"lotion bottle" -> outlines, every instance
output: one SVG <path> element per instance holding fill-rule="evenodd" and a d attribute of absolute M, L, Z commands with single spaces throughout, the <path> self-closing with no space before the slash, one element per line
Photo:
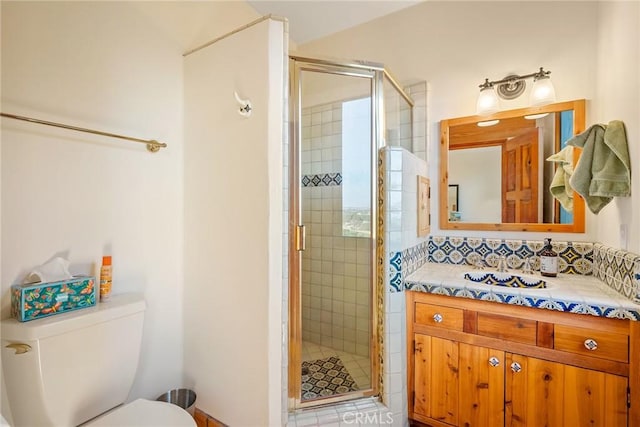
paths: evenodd
<path fill-rule="evenodd" d="M 558 272 L 558 255 L 553 249 L 551 243 L 551 238 L 547 238 L 545 241 L 545 245 L 540 254 L 540 272 L 542 276 L 552 277 L 556 277 Z"/>
<path fill-rule="evenodd" d="M 112 288 L 112 261 L 111 256 L 103 256 L 102 265 L 100 271 L 100 301 L 104 302 L 108 300 L 110 296 Z"/>

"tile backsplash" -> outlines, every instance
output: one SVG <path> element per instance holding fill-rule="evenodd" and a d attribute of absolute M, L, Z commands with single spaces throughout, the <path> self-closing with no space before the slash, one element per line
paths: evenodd
<path fill-rule="evenodd" d="M 511 240 L 465 237 L 431 236 L 429 240 L 428 257 L 428 262 L 458 264 L 471 264 L 470 259 L 478 256 L 489 266 L 493 267 L 497 265 L 498 259 L 502 256 L 506 257 L 509 268 L 516 269 L 522 268 L 525 259 L 529 259 L 534 270 L 539 268 L 539 254 L 544 245 L 543 241 L 535 240 Z M 593 274 L 593 243 L 587 242 L 552 241 L 553 250 L 558 253 L 559 257 L 558 265 L 560 273 L 589 275 Z"/>
<path fill-rule="evenodd" d="M 539 269 L 539 254 L 544 245 L 544 241 L 492 239 L 468 237 L 430 236 L 427 242 L 399 252 L 391 252 L 389 258 L 390 292 L 403 292 L 405 278 L 426 262 L 456 264 L 471 264 L 471 260 L 478 257 L 488 266 L 495 267 L 500 256 L 505 256 L 510 269 L 521 269 L 525 259 L 529 259 L 534 270 Z M 584 242 L 556 241 L 551 244 L 559 256 L 559 273 L 570 274 L 593 275 L 623 296 L 640 304 L 640 255 L 598 243 Z"/>
<path fill-rule="evenodd" d="M 616 291 L 632 301 L 640 303 L 640 255 L 634 254 L 623 250 L 610 247 L 599 243 L 594 243 L 594 273 L 598 278 Z"/>

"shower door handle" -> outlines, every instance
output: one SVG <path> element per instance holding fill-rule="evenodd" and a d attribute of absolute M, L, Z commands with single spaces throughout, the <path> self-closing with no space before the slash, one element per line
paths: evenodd
<path fill-rule="evenodd" d="M 296 231 L 295 235 L 296 243 L 296 250 L 299 251 L 305 251 L 306 249 L 306 229 L 304 225 L 297 225 L 295 231 Z"/>

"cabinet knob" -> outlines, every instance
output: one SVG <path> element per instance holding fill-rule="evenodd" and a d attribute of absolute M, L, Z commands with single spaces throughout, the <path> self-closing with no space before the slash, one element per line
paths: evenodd
<path fill-rule="evenodd" d="M 521 365 L 517 362 L 513 362 L 510 366 L 512 371 L 515 373 L 517 373 L 521 371 L 522 369 Z"/>
<path fill-rule="evenodd" d="M 489 362 L 490 366 L 495 367 L 499 366 L 500 364 L 500 362 L 498 358 L 494 356 L 493 356 L 489 358 Z"/>
<path fill-rule="evenodd" d="M 433 316 L 433 318 L 434 322 L 439 323 L 441 323 L 443 320 L 443 316 L 439 313 L 435 313 Z"/>
<path fill-rule="evenodd" d="M 589 338 L 584 341 L 584 345 L 587 350 L 594 351 L 596 350 L 598 346 L 597 341 L 594 340 Z"/>

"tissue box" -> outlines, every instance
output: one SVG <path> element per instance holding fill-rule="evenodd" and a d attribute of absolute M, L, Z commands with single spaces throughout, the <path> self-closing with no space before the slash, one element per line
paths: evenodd
<path fill-rule="evenodd" d="M 90 276 L 76 276 L 72 278 L 57 282 L 24 284 L 20 285 L 12 285 L 11 290 L 12 315 L 18 320 L 22 322 L 93 306 L 96 304 L 96 295 L 95 278 Z"/>

